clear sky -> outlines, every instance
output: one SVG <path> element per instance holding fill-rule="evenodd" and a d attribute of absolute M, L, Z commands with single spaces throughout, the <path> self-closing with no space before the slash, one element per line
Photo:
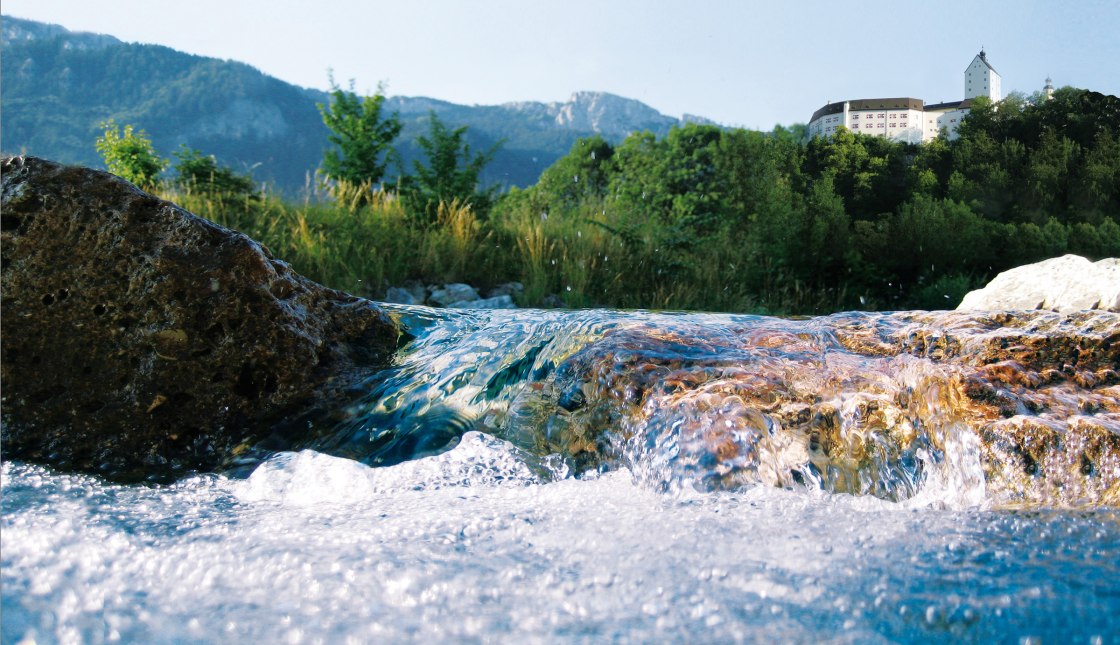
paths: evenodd
<path fill-rule="evenodd" d="M 564 100 L 577 90 L 604 91 L 637 99 L 668 115 L 696 114 L 724 124 L 769 130 L 773 125 L 807 121 L 814 110 L 827 102 L 859 98 L 909 96 L 935 103 L 963 98 L 962 73 L 982 46 L 1001 77 L 1003 91 L 1034 92 L 1051 76 L 1056 86 L 1070 85 L 1111 94 L 1120 94 L 1120 0 L 877 0 L 789 1 L 713 0 L 474 0 L 3 0 L 3 14 L 59 24 L 71 30 L 107 33 L 125 41 L 161 44 L 190 53 L 242 61 L 290 83 L 326 90 L 328 68 L 343 83 L 352 78 L 358 91 L 372 91 L 383 80 L 390 95 L 424 96 L 466 104 Z"/>

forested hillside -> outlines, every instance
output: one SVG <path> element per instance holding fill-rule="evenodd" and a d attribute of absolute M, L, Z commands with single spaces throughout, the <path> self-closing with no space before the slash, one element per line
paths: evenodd
<path fill-rule="evenodd" d="M 329 99 L 326 93 L 290 85 L 241 63 L 190 55 L 159 46 L 124 43 L 110 36 L 69 32 L 61 27 L 4 16 L 0 124 L 3 152 L 26 152 L 69 163 L 98 166 L 101 161 L 91 145 L 108 117 L 147 131 L 160 155 L 168 157 L 183 144 L 216 156 L 220 162 L 295 195 L 319 166 L 328 136 L 316 105 Z M 388 97 L 387 109 L 399 111 L 404 128 L 396 147 L 406 171 L 418 154 L 416 139 L 426 131 L 429 110 L 453 127 L 468 126 L 467 139 L 474 149 L 485 150 L 501 140 L 502 145 L 482 176 L 484 182 L 502 187 L 529 185 L 578 139 L 598 133 L 617 143 L 631 132 L 646 130 L 662 135 L 679 122 L 638 102 L 603 93 L 579 92 L 563 103 L 521 103 L 493 106 L 464 106 L 426 98 Z"/>

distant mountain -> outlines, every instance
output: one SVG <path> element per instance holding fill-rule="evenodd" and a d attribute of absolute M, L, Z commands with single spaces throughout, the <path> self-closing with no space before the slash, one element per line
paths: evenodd
<path fill-rule="evenodd" d="M 297 87 L 266 75 L 246 64 L 186 54 L 162 46 L 125 43 L 111 36 L 70 31 L 58 26 L 4 16 L 0 22 L 2 54 L 0 65 L 0 146 L 5 152 L 34 154 L 69 163 L 100 166 L 93 143 L 100 133 L 99 124 L 108 118 L 146 130 L 160 155 L 168 157 L 183 144 L 215 156 L 222 162 L 240 170 L 251 169 L 254 177 L 290 192 L 298 191 L 315 174 L 328 138 L 316 105 L 329 100 L 325 92 Z M 408 172 L 419 153 L 415 138 L 427 132 L 428 111 L 434 111 L 449 127 L 468 126 L 468 142 L 481 152 L 500 140 L 504 144 L 484 173 L 483 181 L 509 187 L 534 184 L 542 171 L 569 150 L 577 139 L 598 133 L 616 144 L 631 132 L 648 130 L 662 136 L 683 120 L 666 116 L 637 101 L 605 93 L 577 92 L 566 102 L 522 102 L 491 106 L 465 106 L 423 97 L 388 97 L 386 107 L 399 113 L 404 128 L 396 146 Z M 687 116 L 685 120 L 711 123 L 703 118 Z"/>

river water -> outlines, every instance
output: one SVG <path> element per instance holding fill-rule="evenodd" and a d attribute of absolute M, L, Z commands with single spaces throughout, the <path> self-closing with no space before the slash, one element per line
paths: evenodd
<path fill-rule="evenodd" d="M 758 484 L 713 487 L 694 461 L 678 469 L 681 445 L 629 439 L 613 460 L 593 462 L 542 450 L 540 436 L 582 409 L 558 393 L 572 414 L 541 410 L 536 391 L 563 382 L 565 361 L 604 335 L 637 324 L 688 334 L 719 353 L 730 330 L 771 322 L 753 317 L 599 312 L 445 312 L 403 307 L 393 310 L 418 339 L 405 349 L 396 368 L 369 381 L 369 393 L 344 413 L 337 426 L 297 451 L 279 453 L 229 474 L 192 476 L 169 486 L 121 485 L 8 460 L 2 467 L 0 640 L 4 643 L 196 642 L 343 643 L 434 641 L 469 642 L 1120 642 L 1120 512 L 1111 507 L 997 503 L 975 470 L 978 459 L 967 429 L 929 443 L 864 494 L 845 494 L 810 474 L 782 486 Z"/>

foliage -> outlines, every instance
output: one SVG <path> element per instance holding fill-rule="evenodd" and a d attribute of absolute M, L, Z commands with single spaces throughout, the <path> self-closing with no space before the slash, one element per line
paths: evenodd
<path fill-rule="evenodd" d="M 614 147 L 600 135 L 578 140 L 567 154 L 543 172 L 537 184 L 540 193 L 550 196 L 552 206 L 567 208 L 575 206 L 585 199 L 602 199 L 606 194 L 609 181 L 615 170 Z"/>
<path fill-rule="evenodd" d="M 258 199 L 243 199 L 238 205 L 205 193 L 165 193 L 192 212 L 249 235 L 292 264 L 298 272 L 324 284 L 368 297 L 383 297 L 387 287 L 415 279 L 428 284 L 463 281 L 484 288 L 517 278 L 510 251 L 516 244 L 501 233 L 481 224 L 469 208 L 455 204 L 441 205 L 435 225 L 423 226 L 408 214 L 401 200 L 390 192 L 365 186 L 351 187 L 351 192 L 368 194 L 359 203 L 317 202 L 294 203 L 266 193 Z"/>
<path fill-rule="evenodd" d="M 181 190 L 202 192 L 211 195 L 222 195 L 235 198 L 251 195 L 254 191 L 254 182 L 250 176 L 238 174 L 227 166 L 220 165 L 213 155 L 204 155 L 198 150 L 189 148 L 184 145 L 174 155 L 177 160 L 174 165 L 177 176 L 175 182 L 176 187 Z"/>
<path fill-rule="evenodd" d="M 377 298 L 391 285 L 461 281 L 484 289 L 509 280 L 525 284 L 521 305 L 539 306 L 558 295 L 566 305 L 809 314 L 848 309 L 953 308 L 964 293 L 1008 268 L 1073 251 L 1094 258 L 1120 255 L 1115 123 L 1102 116 L 1088 145 L 1067 135 L 1059 120 L 1032 142 L 977 130 L 954 141 L 938 140 L 917 147 L 855 135 L 804 143 L 784 134 L 685 126 L 664 138 L 637 133 L 616 147 L 597 137 L 581 141 L 531 188 L 511 191 L 498 199 L 485 219 L 463 201 L 442 201 L 431 220 L 420 216 L 406 197 L 366 184 L 338 183 L 335 201 L 297 205 L 272 196 L 232 203 L 198 192 L 178 196 L 189 209 L 254 236 L 303 273 L 330 286 Z M 1032 182 L 1044 181 L 1054 194 L 1044 220 L 1020 208 Z M 1025 105 L 1002 117 L 1006 131 L 1023 130 L 1013 119 L 1032 119 L 1039 106 Z M 1005 195 L 979 183 L 1000 180 Z"/>
<path fill-rule="evenodd" d="M 122 132 L 112 119 L 101 124 L 104 132 L 95 142 L 95 148 L 102 157 L 109 171 L 135 184 L 142 189 L 149 190 L 158 185 L 158 176 L 168 165 L 167 161 L 157 155 L 148 136 L 143 130 L 135 131 L 132 125 L 125 125 Z"/>
<path fill-rule="evenodd" d="M 426 221 L 432 221 L 438 214 L 441 205 L 453 203 L 460 207 L 472 208 L 475 212 L 483 215 L 488 212 L 496 194 L 496 187 L 479 188 L 479 174 L 493 158 L 501 144 L 496 144 L 486 152 L 472 154 L 469 144 L 463 139 L 467 129 L 466 125 L 450 130 L 432 110 L 429 115 L 429 131 L 427 136 L 421 136 L 416 140 L 426 159 L 426 165 L 414 160 L 414 175 L 402 178 L 401 191 L 406 197 L 412 211 L 422 215 Z"/>
<path fill-rule="evenodd" d="M 1015 94 L 999 104 L 977 99 L 956 140 L 941 138 L 918 146 L 841 131 L 831 139 L 799 140 L 782 127 L 768 133 L 685 125 L 662 138 L 639 132 L 615 147 L 595 139 L 582 140 L 529 190 L 509 192 L 495 207 L 493 220 L 513 229 L 525 262 L 522 274 L 533 294 L 566 293 L 569 281 L 584 289 L 577 301 L 608 305 L 802 313 L 858 308 L 951 307 L 970 288 L 1011 267 L 1070 252 L 1097 258 L 1120 253 L 1120 103 L 1114 98 L 1063 87 L 1050 102 L 1034 104 Z M 595 278 L 585 282 L 562 278 L 573 264 Z M 618 273 L 603 269 L 607 258 L 622 260 Z"/>
<path fill-rule="evenodd" d="M 318 105 L 323 121 L 329 131 L 328 140 L 332 146 L 325 151 L 321 170 L 329 180 L 349 182 L 355 184 L 366 182 L 376 184 L 382 180 L 388 166 L 392 143 L 398 136 L 402 127 L 398 115 L 381 116 L 385 99 L 381 85 L 373 96 L 358 97 L 354 92 L 352 80 L 348 91 L 340 88 L 331 76 L 330 103 Z"/>

